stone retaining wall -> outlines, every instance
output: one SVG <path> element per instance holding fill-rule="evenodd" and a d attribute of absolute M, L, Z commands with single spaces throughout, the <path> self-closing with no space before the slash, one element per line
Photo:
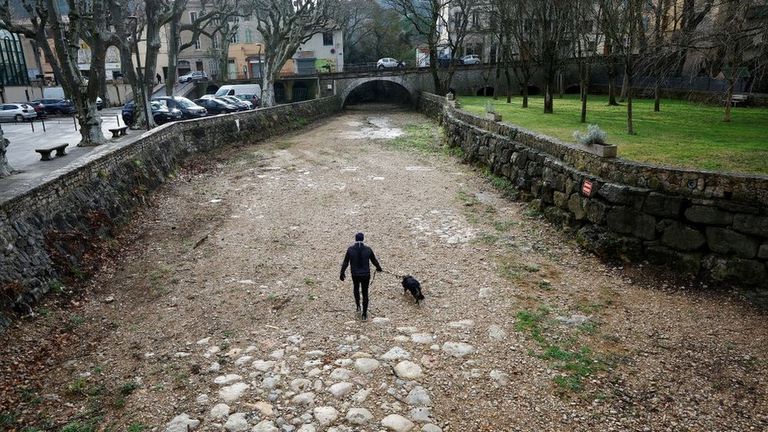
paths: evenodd
<path fill-rule="evenodd" d="M 26 192 L 0 203 L 0 324 L 0 329 L 8 322 L 10 308 L 24 311 L 65 276 L 80 276 L 87 273 L 88 254 L 93 251 L 93 245 L 112 234 L 114 229 L 130 218 L 131 210 L 142 203 L 146 194 L 164 182 L 188 155 L 228 146 L 251 143 L 301 127 L 315 120 L 340 111 L 340 100 L 336 97 L 321 99 L 246 112 L 211 117 L 164 125 L 131 144 L 82 163 L 77 167 Z"/>
<path fill-rule="evenodd" d="M 645 259 L 653 263 L 667 265 L 681 273 L 704 276 L 719 281 L 758 286 L 768 286 L 768 177 L 718 173 L 661 167 L 619 159 L 607 159 L 578 150 L 565 143 L 509 124 L 493 122 L 445 105 L 444 97 L 422 93 L 419 102 L 419 110 L 438 119 L 445 128 L 449 146 L 463 148 L 465 160 L 487 166 L 496 174 L 507 178 L 553 222 L 574 228 L 580 244 L 602 256 L 633 261 Z M 593 182 L 592 193 L 588 196 L 581 192 L 584 180 Z"/>

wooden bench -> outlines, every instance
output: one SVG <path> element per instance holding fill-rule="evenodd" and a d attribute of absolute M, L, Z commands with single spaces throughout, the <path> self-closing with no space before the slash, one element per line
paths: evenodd
<path fill-rule="evenodd" d="M 750 95 L 744 94 L 733 94 L 731 97 L 731 101 L 730 101 L 733 106 L 735 106 L 740 103 L 744 103 L 748 102 L 749 96 Z"/>
<path fill-rule="evenodd" d="M 119 136 L 123 136 L 127 135 L 127 131 L 128 127 L 127 126 L 123 126 L 123 127 L 114 128 L 109 130 L 112 134 L 112 138 L 118 138 Z"/>
<path fill-rule="evenodd" d="M 65 150 L 68 145 L 69 144 L 66 143 L 38 149 L 35 149 L 35 151 L 41 154 L 41 160 L 44 161 L 52 160 L 51 155 L 52 151 L 56 151 L 56 156 L 65 156 L 66 154 Z"/>

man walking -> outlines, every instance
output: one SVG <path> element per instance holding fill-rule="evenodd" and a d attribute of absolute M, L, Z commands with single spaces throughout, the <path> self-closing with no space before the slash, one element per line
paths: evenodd
<path fill-rule="evenodd" d="M 340 275 L 340 280 L 344 281 L 347 266 L 351 264 L 350 268 L 353 284 L 353 291 L 358 314 L 361 312 L 360 295 L 362 289 L 362 320 L 367 320 L 368 300 L 368 292 L 370 280 L 370 267 L 369 262 L 373 263 L 377 272 L 381 272 L 382 269 L 371 248 L 363 244 L 364 236 L 363 232 L 355 234 L 355 244 L 349 247 L 344 258 Z"/>

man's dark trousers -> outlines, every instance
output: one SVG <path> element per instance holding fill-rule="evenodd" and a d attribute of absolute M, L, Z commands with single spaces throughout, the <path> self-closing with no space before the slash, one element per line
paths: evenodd
<path fill-rule="evenodd" d="M 362 276 L 358 276 L 352 275 L 353 287 L 353 291 L 356 304 L 358 310 L 360 310 L 360 292 L 362 289 L 362 311 L 363 315 L 367 315 L 369 300 L 368 293 L 370 281 L 370 275 Z"/>

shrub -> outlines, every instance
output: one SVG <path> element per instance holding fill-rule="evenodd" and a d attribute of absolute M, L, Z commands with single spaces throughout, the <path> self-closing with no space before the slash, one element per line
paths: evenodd
<path fill-rule="evenodd" d="M 573 135 L 576 140 L 580 143 L 585 145 L 600 144 L 606 144 L 606 139 L 607 135 L 606 132 L 599 128 L 599 126 L 595 124 L 590 124 L 587 128 L 587 133 L 582 135 L 579 131 L 574 131 Z"/>

